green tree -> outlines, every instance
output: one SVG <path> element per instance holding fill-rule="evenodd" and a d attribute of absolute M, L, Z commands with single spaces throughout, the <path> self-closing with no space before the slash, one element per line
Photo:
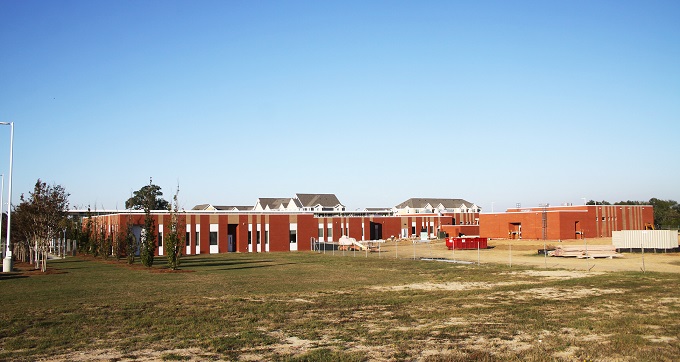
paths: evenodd
<path fill-rule="evenodd" d="M 13 255 L 19 260 L 32 263 L 34 254 L 32 245 L 33 235 L 31 209 L 30 211 L 31 205 L 26 202 L 22 202 L 13 208 L 11 222 L 12 222 L 11 231 L 12 229 L 11 237 L 13 249 Z"/>
<path fill-rule="evenodd" d="M 179 268 L 182 251 L 185 245 L 184 234 L 179 232 L 179 230 L 183 230 L 181 221 L 179 215 L 179 210 L 178 199 L 179 187 L 173 198 L 172 208 L 170 211 L 170 219 L 169 230 L 166 235 L 164 242 L 164 249 L 167 255 L 168 266 L 173 270 L 175 270 Z"/>
<path fill-rule="evenodd" d="M 92 247 L 91 243 L 92 243 L 91 237 L 92 233 L 92 227 L 93 223 L 91 210 L 88 205 L 87 214 L 87 219 L 84 226 L 84 230 L 79 234 L 78 243 L 78 250 L 82 253 L 88 254 L 92 254 Z"/>
<path fill-rule="evenodd" d="M 150 211 L 157 206 L 157 192 L 146 192 L 141 195 L 143 196 L 142 203 L 145 214 L 144 228 L 143 228 L 142 232 L 140 257 L 143 265 L 147 267 L 153 266 L 156 248 L 155 231 L 155 223 Z M 155 186 L 150 182 L 150 186 Z"/>
<path fill-rule="evenodd" d="M 17 228 L 24 228 L 24 230 L 17 230 L 17 234 L 27 238 L 27 242 L 35 257 L 33 261 L 37 269 L 46 271 L 48 255 L 51 241 L 59 238 L 64 220 L 67 216 L 69 193 L 60 185 L 50 185 L 38 179 L 33 190 L 27 199 L 22 193 L 20 198 L 21 202 L 14 211 L 20 214 L 17 218 L 20 223 L 12 224 Z"/>
<path fill-rule="evenodd" d="M 125 235 L 125 233 L 118 230 L 112 237 L 112 244 L 113 254 L 116 260 L 116 261 L 120 261 L 124 251 L 125 239 L 124 241 Z"/>
<path fill-rule="evenodd" d="M 609 202 L 604 200 L 600 201 L 589 200 L 586 204 L 587 205 L 612 205 Z"/>
<path fill-rule="evenodd" d="M 654 207 L 654 221 L 656 228 L 662 229 L 667 228 L 677 228 L 680 224 L 680 207 L 675 200 L 663 200 L 656 198 L 651 198 L 648 203 Z"/>
<path fill-rule="evenodd" d="M 648 205 L 649 203 L 645 201 L 636 201 L 629 200 L 625 201 L 622 201 L 614 203 L 614 205 Z"/>
<path fill-rule="evenodd" d="M 90 239 L 90 249 L 91 253 L 94 257 L 98 257 L 100 253 L 101 249 L 101 242 L 100 238 L 98 218 L 92 218 L 92 223 Z"/>
<path fill-rule="evenodd" d="M 101 252 L 103 260 L 104 259 L 108 259 L 111 254 L 112 242 L 113 242 L 112 238 L 112 234 L 110 233 L 107 235 L 104 225 L 103 224 L 100 230 Z"/>
<path fill-rule="evenodd" d="M 126 209 L 141 210 L 148 208 L 152 210 L 169 210 L 169 202 L 161 197 L 163 194 L 160 187 L 152 183 L 150 179 L 150 184 L 142 187 L 140 190 L 133 192 L 133 196 L 128 199 L 125 204 Z M 149 205 L 149 199 L 153 200 L 151 205 Z"/>
<path fill-rule="evenodd" d="M 652 198 L 648 201 L 633 201 L 631 200 L 616 202 L 615 205 L 649 205 L 653 206 L 654 218 L 654 224 L 657 229 L 676 228 L 680 227 L 680 206 L 675 200 L 663 200 L 656 198 Z"/>
<path fill-rule="evenodd" d="M 135 260 L 135 256 L 137 251 L 137 241 L 132 229 L 131 217 L 128 217 L 128 223 L 127 223 L 124 235 L 124 244 L 127 262 L 129 264 L 133 264 Z"/>

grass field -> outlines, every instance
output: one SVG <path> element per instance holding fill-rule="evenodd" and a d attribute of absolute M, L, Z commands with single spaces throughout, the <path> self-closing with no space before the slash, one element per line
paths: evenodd
<path fill-rule="evenodd" d="M 607 273 L 484 265 L 480 266 L 383 258 L 332 257 L 308 252 L 290 253 L 201 255 L 183 258 L 182 272 L 168 273 L 160 266 L 151 270 L 114 263 L 74 258 L 49 262 L 52 273 L 47 275 L 31 272 L 0 275 L 2 307 L 0 327 L 0 360 L 90 361 L 173 360 L 383 361 L 402 360 L 444 361 L 483 360 L 676 360 L 680 354 L 680 273 L 623 272 Z"/>

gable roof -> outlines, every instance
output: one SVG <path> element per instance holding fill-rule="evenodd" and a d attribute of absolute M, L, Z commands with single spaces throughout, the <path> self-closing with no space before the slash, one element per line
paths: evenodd
<path fill-rule="evenodd" d="M 297 198 L 303 207 L 313 207 L 317 205 L 321 205 L 323 207 L 334 207 L 338 205 L 342 205 L 338 199 L 335 194 L 301 194 L 296 194 Z"/>
<path fill-rule="evenodd" d="M 271 210 L 277 209 L 283 205 L 284 209 L 288 204 L 290 202 L 291 198 L 259 198 L 258 201 L 263 210 L 268 206 Z M 295 199 L 292 199 L 295 202 L 296 206 L 300 207 L 299 201 Z"/>
<path fill-rule="evenodd" d="M 436 208 L 440 204 L 448 209 L 459 208 L 463 205 L 467 208 L 473 207 L 473 204 L 465 200 L 461 199 L 454 199 L 432 198 L 411 198 L 394 207 L 398 209 L 402 209 L 407 207 L 412 208 L 425 208 L 428 204 Z"/>
<path fill-rule="evenodd" d="M 212 206 L 217 210 L 222 210 L 241 211 L 249 211 L 253 209 L 253 206 Z"/>
<path fill-rule="evenodd" d="M 200 204 L 193 207 L 192 210 L 203 210 L 201 211 L 210 210 L 217 210 L 238 211 L 249 211 L 253 209 L 253 206 L 217 206 L 210 204 Z"/>
<path fill-rule="evenodd" d="M 391 211 L 391 208 L 377 207 L 368 207 L 364 208 L 364 211 L 371 212 L 386 212 Z"/>
<path fill-rule="evenodd" d="M 191 209 L 194 210 L 207 210 L 211 208 L 213 206 L 209 204 L 198 204 L 200 205 L 196 205 Z"/>

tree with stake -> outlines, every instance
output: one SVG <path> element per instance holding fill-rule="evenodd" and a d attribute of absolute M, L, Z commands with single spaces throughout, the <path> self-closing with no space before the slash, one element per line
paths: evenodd
<path fill-rule="evenodd" d="M 124 244 L 127 262 L 129 264 L 133 264 L 135 260 L 135 255 L 137 251 L 137 241 L 132 229 L 132 223 L 131 218 L 132 217 L 128 216 L 128 221 L 125 229 L 124 236 Z"/>
<path fill-rule="evenodd" d="M 155 256 L 156 243 L 155 238 L 155 223 L 150 213 L 150 209 L 145 209 L 145 223 L 142 232 L 140 256 L 142 264 L 147 267 L 151 267 L 153 264 Z"/>
<path fill-rule="evenodd" d="M 88 205 L 87 214 L 87 220 L 85 224 L 85 229 L 80 235 L 78 240 L 79 244 L 78 247 L 79 251 L 88 254 L 93 254 L 92 239 L 92 227 L 93 223 L 91 210 Z"/>
<path fill-rule="evenodd" d="M 111 245 L 112 243 L 111 234 L 106 234 L 105 226 L 103 224 L 100 229 L 100 237 L 99 237 L 101 244 L 101 250 L 102 258 L 106 260 L 110 256 L 111 252 Z"/>
<path fill-rule="evenodd" d="M 147 267 L 153 266 L 156 248 L 155 231 L 155 223 L 153 218 L 151 215 L 151 211 L 157 204 L 157 196 L 160 192 L 160 188 L 156 189 L 149 187 L 147 192 L 143 195 L 143 206 L 145 214 L 145 218 L 144 227 L 142 231 L 141 260 L 143 265 Z M 150 179 L 150 186 L 156 186 L 152 184 Z"/>
<path fill-rule="evenodd" d="M 165 239 L 165 250 L 167 254 L 168 266 L 173 270 L 179 269 L 181 255 L 184 248 L 185 242 L 183 234 L 178 231 L 182 229 L 183 222 L 181 222 L 179 212 L 178 200 L 179 186 L 173 198 L 172 207 L 170 211 L 170 223 L 169 227 L 170 229 Z"/>

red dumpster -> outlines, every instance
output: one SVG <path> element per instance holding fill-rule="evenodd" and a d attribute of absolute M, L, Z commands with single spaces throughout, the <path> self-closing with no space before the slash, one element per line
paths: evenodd
<path fill-rule="evenodd" d="M 460 250 L 469 249 L 487 249 L 487 238 L 477 237 L 447 237 L 445 241 L 446 245 L 449 250 L 456 249 Z"/>

